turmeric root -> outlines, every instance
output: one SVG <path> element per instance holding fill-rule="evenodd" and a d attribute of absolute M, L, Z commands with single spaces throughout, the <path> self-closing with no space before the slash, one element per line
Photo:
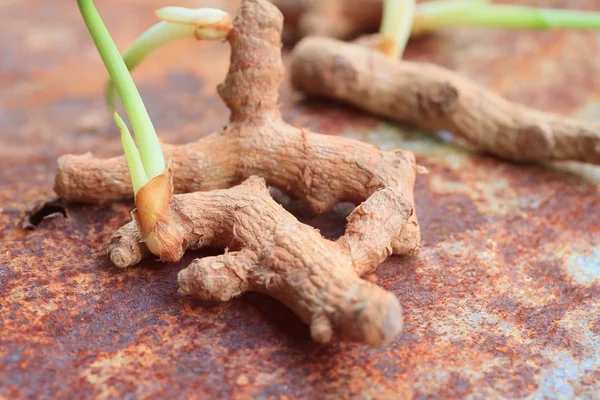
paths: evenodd
<path fill-rule="evenodd" d="M 262 292 L 277 298 L 295 311 L 310 327 L 312 338 L 320 343 L 336 338 L 361 342 L 374 346 L 386 344 L 398 334 L 402 325 L 402 309 L 396 297 L 371 283 L 360 279 L 361 274 L 371 273 L 387 256 L 414 252 L 419 247 L 420 235 L 414 207 L 413 188 L 417 168 L 412 153 L 403 151 L 383 152 L 373 146 L 353 140 L 322 135 L 293 127 L 283 122 L 277 106 L 278 88 L 283 76 L 280 35 L 283 23 L 280 12 L 266 0 L 243 0 L 228 37 L 232 49 L 230 69 L 224 83 L 218 86 L 218 92 L 231 111 L 230 123 L 220 131 L 186 146 L 162 146 L 169 165 L 165 172 L 151 177 L 140 158 L 124 123 L 117 118 L 128 160 L 124 157 L 101 160 L 89 155 L 60 157 L 54 190 L 64 199 L 87 202 L 98 202 L 132 197 L 132 186 L 127 167 L 129 160 L 132 173 L 143 168 L 147 179 L 133 179 L 136 187 L 134 220 L 117 231 L 110 241 L 110 258 L 117 267 L 126 268 L 134 265 L 151 253 L 168 262 L 180 260 L 186 250 L 210 245 L 227 249 L 224 255 L 196 260 L 179 274 L 180 293 L 208 300 L 226 301 L 249 290 Z M 361 203 L 349 216 L 345 234 L 335 242 L 327 241 L 314 229 L 300 223 L 270 197 L 264 181 L 300 198 L 314 211 L 322 212 L 343 201 Z M 174 191 L 212 191 L 173 195 Z M 246 179 L 242 185 L 226 190 Z"/>
<path fill-rule="evenodd" d="M 446 130 L 466 140 L 479 149 L 504 159 L 520 161 L 571 160 L 600 165 L 600 124 L 579 121 L 541 112 L 510 102 L 491 92 L 444 68 L 430 64 L 393 60 L 372 49 L 328 38 L 306 37 L 295 47 L 292 57 L 292 83 L 295 88 L 308 94 L 323 96 L 343 101 L 373 114 L 431 130 Z"/>
<path fill-rule="evenodd" d="M 184 233 L 184 243 L 187 248 L 198 248 L 210 245 L 230 249 L 225 254 L 195 260 L 178 275 L 179 293 L 211 301 L 227 301 L 247 291 L 262 292 L 277 299 L 289 307 L 309 325 L 312 339 L 323 343 L 335 338 L 378 346 L 388 344 L 402 329 L 402 308 L 394 295 L 358 276 L 370 272 L 390 254 L 394 238 L 400 234 L 412 211 L 410 204 L 390 189 L 380 189 L 349 216 L 347 233 L 335 242 L 324 239 L 315 229 L 299 222 L 272 199 L 262 178 L 252 177 L 232 189 L 175 195 L 170 202 L 170 216 Z M 115 233 L 110 244 L 111 260 L 119 267 L 128 267 L 140 261 L 147 251 L 135 222 L 130 222 Z"/>

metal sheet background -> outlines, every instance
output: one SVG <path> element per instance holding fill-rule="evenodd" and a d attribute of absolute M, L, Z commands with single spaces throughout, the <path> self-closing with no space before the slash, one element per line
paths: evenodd
<path fill-rule="evenodd" d="M 419 398 L 477 397 L 596 398 L 600 383 L 600 168 L 570 164 L 527 165 L 507 164 L 405 127 L 396 127 L 345 107 L 321 101 L 301 101 L 301 96 L 282 87 L 283 112 L 286 120 L 329 134 L 350 136 L 388 148 L 403 147 L 414 151 L 431 173 L 418 178 L 416 197 L 425 245 L 419 257 L 393 257 L 378 269 L 379 284 L 398 295 L 406 311 L 405 332 L 388 348 L 374 349 L 348 344 L 317 345 L 310 340 L 307 328 L 288 309 L 263 295 L 250 294 L 226 304 L 213 305 L 177 296 L 176 273 L 193 258 L 206 253 L 194 253 L 174 266 L 146 260 L 140 267 L 123 272 L 110 266 L 105 245 L 112 232 L 128 220 L 131 203 L 67 207 L 68 217 L 45 219 L 34 232 L 20 229 L 27 210 L 53 197 L 52 182 L 58 155 L 91 151 L 106 156 L 120 153 L 119 139 L 101 102 L 105 71 L 85 31 L 74 2 L 0 1 L 0 141 L 0 398 L 140 398 L 392 398 L 413 396 Z M 410 43 L 408 59 L 433 61 L 451 67 L 511 99 L 546 110 L 591 119 L 600 120 L 600 34 L 576 32 L 506 32 L 475 30 L 453 30 Z M 228 64 L 228 49 L 224 44 L 181 41 L 155 55 L 134 74 L 163 140 L 176 143 L 190 141 L 221 126 L 229 114 L 214 91 Z M 98 6 L 121 49 L 154 21 L 153 10 L 165 2 L 98 0 Z M 341 233 L 347 208 L 339 207 L 325 216 L 313 217 L 296 204 L 290 205 L 300 217 L 332 238 Z M 596 0 L 537 1 L 540 5 L 600 10 Z M 234 10 L 236 2 L 185 0 L 178 5 L 212 5 Z"/>

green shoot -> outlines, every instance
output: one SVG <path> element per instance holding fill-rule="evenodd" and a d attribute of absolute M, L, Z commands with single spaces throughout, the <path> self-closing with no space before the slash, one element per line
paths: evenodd
<path fill-rule="evenodd" d="M 150 179 L 161 174 L 165 171 L 165 163 L 160 144 L 151 120 L 127 67 L 95 7 L 92 0 L 78 0 L 78 4 L 81 14 L 99 53 L 120 96 L 138 141 L 139 153 L 146 176 Z"/>
<path fill-rule="evenodd" d="M 397 58 L 403 54 L 410 35 L 412 25 L 415 12 L 415 0 L 384 0 L 382 20 L 380 29 L 380 33 L 384 42 L 390 45 L 385 47 L 385 53 L 392 58 Z"/>
<path fill-rule="evenodd" d="M 485 1 L 475 0 L 438 0 L 419 4 L 416 8 L 414 26 L 414 31 L 425 32 L 447 27 L 469 27 L 522 29 L 553 29 L 558 28 L 581 29 L 600 29 L 600 13 L 571 10 L 540 8 L 513 5 L 497 4 L 489 4 Z"/>
<path fill-rule="evenodd" d="M 134 191 L 136 195 L 140 188 L 144 186 L 149 180 L 144 169 L 140 155 L 136 147 L 133 139 L 125 123 L 116 111 L 114 114 L 114 120 L 121 133 L 121 140 L 132 180 Z"/>
<path fill-rule="evenodd" d="M 384 0 L 383 11 L 380 33 L 384 42 L 383 51 L 392 58 L 397 58 L 402 55 L 409 38 L 410 33 L 423 33 L 449 27 L 471 27 L 517 29 L 551 29 L 558 28 L 581 29 L 600 29 L 600 13 L 569 10 L 527 7 L 523 6 L 499 4 L 490 4 L 488 0 L 437 0 L 416 4 L 414 0 Z"/>
<path fill-rule="evenodd" d="M 188 37 L 194 37 L 195 26 L 184 25 L 163 21 L 153 26 L 142 34 L 129 49 L 124 52 L 122 57 L 128 70 L 131 71 L 147 57 L 151 53 L 165 44 L 178 39 Z M 105 93 L 106 102 L 110 110 L 116 109 L 115 94 L 115 87 L 113 81 L 109 80 Z"/>
<path fill-rule="evenodd" d="M 211 8 L 190 9 L 179 7 L 166 7 L 155 11 L 158 17 L 163 20 L 150 28 L 137 38 L 130 48 L 123 53 L 123 59 L 128 70 L 131 71 L 153 52 L 169 42 L 188 37 L 194 37 L 198 39 L 224 39 L 231 28 L 231 18 L 225 11 Z M 106 103 L 110 110 L 114 110 L 116 106 L 113 80 L 109 81 L 105 93 Z"/>

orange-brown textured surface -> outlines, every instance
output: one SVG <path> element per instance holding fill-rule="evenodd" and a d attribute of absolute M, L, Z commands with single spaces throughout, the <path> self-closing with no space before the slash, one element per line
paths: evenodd
<path fill-rule="evenodd" d="M 125 272 L 112 267 L 105 251 L 110 234 L 129 219 L 130 203 L 89 206 L 67 205 L 67 219 L 59 215 L 42 221 L 35 231 L 20 228 L 27 209 L 51 197 L 57 155 L 90 151 L 108 156 L 120 154 L 118 135 L 102 109 L 103 68 L 72 2 L 49 3 L 30 0 L 0 4 L 3 27 L 0 64 L 0 166 L 0 395 L 12 398 L 43 397 L 203 397 L 272 398 L 312 397 L 391 398 L 401 394 L 424 398 L 471 396 L 593 397 L 599 385 L 600 311 L 600 169 L 569 164 L 514 165 L 477 155 L 403 127 L 399 129 L 348 108 L 322 103 L 298 103 L 299 96 L 283 88 L 284 118 L 293 123 L 331 134 L 350 136 L 379 144 L 386 149 L 403 147 L 414 151 L 431 174 L 417 178 L 416 199 L 424 240 L 420 256 L 391 259 L 377 270 L 378 283 L 398 296 L 405 310 L 405 332 L 387 348 L 376 350 L 357 345 L 312 343 L 308 330 L 290 310 L 263 295 L 251 295 L 217 306 L 177 296 L 177 272 L 199 253 L 187 256 L 181 264 L 165 265 L 151 261 Z M 599 53 L 599 34 L 568 32 L 495 32 L 458 30 L 413 42 L 408 48 L 407 59 L 436 62 L 457 70 L 520 104 L 597 121 L 600 111 L 600 68 L 594 56 Z M 224 78 L 229 61 L 226 45 L 181 41 L 153 57 L 134 74 L 162 138 L 172 143 L 189 142 L 201 133 L 217 130 L 228 117 L 214 87 Z M 165 2 L 98 0 L 98 7 L 122 49 L 155 20 L 151 11 Z M 288 208 L 332 238 L 341 235 L 346 206 L 317 218 L 293 202 Z M 594 0 L 564 1 L 562 6 L 599 8 Z M 44 211 L 58 211 L 57 204 Z M 179 5 L 198 5 L 190 0 Z"/>

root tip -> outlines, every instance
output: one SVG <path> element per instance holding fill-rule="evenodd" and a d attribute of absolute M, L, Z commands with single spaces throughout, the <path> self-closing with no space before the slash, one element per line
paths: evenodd
<path fill-rule="evenodd" d="M 393 299 L 396 301 L 390 302 L 390 306 L 386 314 L 383 319 L 382 324 L 382 330 L 384 333 L 383 341 L 382 345 L 387 345 L 395 338 L 400 334 L 403 328 L 403 312 L 402 307 L 399 302 L 396 298 Z"/>
<path fill-rule="evenodd" d="M 332 339 L 333 333 L 333 329 L 331 323 L 327 317 L 322 314 L 320 314 L 314 317 L 310 325 L 310 330 L 311 336 L 313 340 L 319 343 L 328 343 Z"/>
<path fill-rule="evenodd" d="M 118 268 L 126 268 L 130 267 L 136 263 L 135 257 L 126 251 L 118 248 L 111 250 L 110 257 L 111 262 Z"/>

